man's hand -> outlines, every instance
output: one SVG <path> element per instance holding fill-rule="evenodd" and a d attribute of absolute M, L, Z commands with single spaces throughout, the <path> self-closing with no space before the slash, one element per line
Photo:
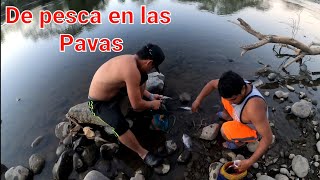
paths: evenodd
<path fill-rule="evenodd" d="M 234 169 L 236 169 L 240 172 L 241 172 L 245 171 L 251 167 L 253 163 L 251 161 L 247 159 L 243 160 L 242 160 L 236 165 L 239 166 Z"/>
<path fill-rule="evenodd" d="M 149 99 L 152 100 L 160 100 L 163 96 L 158 94 L 154 94 L 150 93 L 150 95 Z"/>
<path fill-rule="evenodd" d="M 160 100 L 154 100 L 150 102 L 151 104 L 151 109 L 154 110 L 158 110 L 160 108 L 161 104 L 162 101 Z"/>
<path fill-rule="evenodd" d="M 192 105 L 192 110 L 191 108 L 192 112 L 197 112 L 199 108 L 200 104 L 201 103 L 197 100 L 195 100 Z"/>

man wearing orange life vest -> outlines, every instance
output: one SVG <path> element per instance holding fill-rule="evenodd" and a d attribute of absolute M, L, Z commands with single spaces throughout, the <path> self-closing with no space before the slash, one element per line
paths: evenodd
<path fill-rule="evenodd" d="M 263 97 L 257 89 L 257 88 L 248 82 L 243 80 L 241 76 L 234 72 L 228 71 L 223 74 L 220 79 L 212 80 L 206 84 L 192 105 L 192 111 L 196 113 L 203 99 L 216 89 L 218 89 L 224 109 L 223 111 L 216 113 L 220 118 L 226 121 L 222 124 L 221 131 L 222 136 L 227 140 L 223 144 L 224 148 L 235 149 L 243 145 L 248 142 L 252 142 L 261 139 L 256 150 L 250 158 L 241 161 L 238 167 L 238 171 L 245 171 L 263 155 L 268 148 L 272 141 L 272 132 L 269 124 L 268 115 L 268 109 L 265 101 Z"/>

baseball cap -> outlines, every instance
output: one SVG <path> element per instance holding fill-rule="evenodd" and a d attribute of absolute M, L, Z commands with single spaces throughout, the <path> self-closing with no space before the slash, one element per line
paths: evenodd
<path fill-rule="evenodd" d="M 145 46 L 147 50 L 149 55 L 150 55 L 150 58 L 153 62 L 156 70 L 160 73 L 159 69 L 159 65 L 164 61 L 165 57 L 165 56 L 161 48 L 157 45 L 149 43 Z"/>

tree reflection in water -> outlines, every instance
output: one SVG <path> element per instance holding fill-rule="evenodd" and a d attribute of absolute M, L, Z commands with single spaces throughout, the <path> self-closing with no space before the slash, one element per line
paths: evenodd
<path fill-rule="evenodd" d="M 270 5 L 268 0 L 234 0 L 180 0 L 178 1 L 185 2 L 195 2 L 200 3 L 199 9 L 209 11 L 219 15 L 225 15 L 232 14 L 239 11 L 240 10 L 247 7 L 255 7 L 256 9 L 265 11 L 269 9 Z"/>
<path fill-rule="evenodd" d="M 58 25 L 54 23 L 51 23 L 45 26 L 45 28 L 41 30 L 39 27 L 39 10 L 48 10 L 53 13 L 54 11 L 59 10 L 65 11 L 69 10 L 73 10 L 77 12 L 81 10 L 85 10 L 89 12 L 93 10 L 100 10 L 108 5 L 108 1 L 104 0 L 55 0 L 57 1 L 49 0 L 41 0 L 37 1 L 27 0 L 9 0 L 1 4 L 1 24 L 3 24 L 5 19 L 5 14 L 4 10 L 6 5 L 12 5 L 17 7 L 21 12 L 24 10 L 31 10 L 33 14 L 33 19 L 32 23 L 28 24 L 24 24 L 20 22 L 20 21 L 13 25 L 3 25 L 1 28 L 1 44 L 5 39 L 5 34 L 9 32 L 19 31 L 26 37 L 36 41 L 39 39 L 46 39 L 57 36 L 62 33 L 69 34 L 75 36 L 83 31 L 84 27 L 88 30 L 92 29 L 95 26 L 91 24 L 81 25 L 77 23 L 77 24 L 70 25 L 66 24 Z"/>

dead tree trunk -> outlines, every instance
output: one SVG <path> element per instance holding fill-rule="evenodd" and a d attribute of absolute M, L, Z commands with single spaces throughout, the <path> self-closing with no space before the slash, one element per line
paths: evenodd
<path fill-rule="evenodd" d="M 251 50 L 262 46 L 269 43 L 277 43 L 281 44 L 282 47 L 285 47 L 294 51 L 295 52 L 294 59 L 291 60 L 283 65 L 283 69 L 287 67 L 294 62 L 296 62 L 302 60 L 304 56 L 309 55 L 320 55 L 320 48 L 320 43 L 317 43 L 313 42 L 308 45 L 306 45 L 290 37 L 281 36 L 275 35 L 265 35 L 252 29 L 250 25 L 240 18 L 238 18 L 239 23 L 230 21 L 231 22 L 237 25 L 247 32 L 256 37 L 261 41 L 258 42 L 253 44 L 241 46 L 241 48 L 244 50 L 240 53 L 242 57 L 246 52 Z M 319 47 L 311 47 L 313 46 L 319 46 Z"/>

